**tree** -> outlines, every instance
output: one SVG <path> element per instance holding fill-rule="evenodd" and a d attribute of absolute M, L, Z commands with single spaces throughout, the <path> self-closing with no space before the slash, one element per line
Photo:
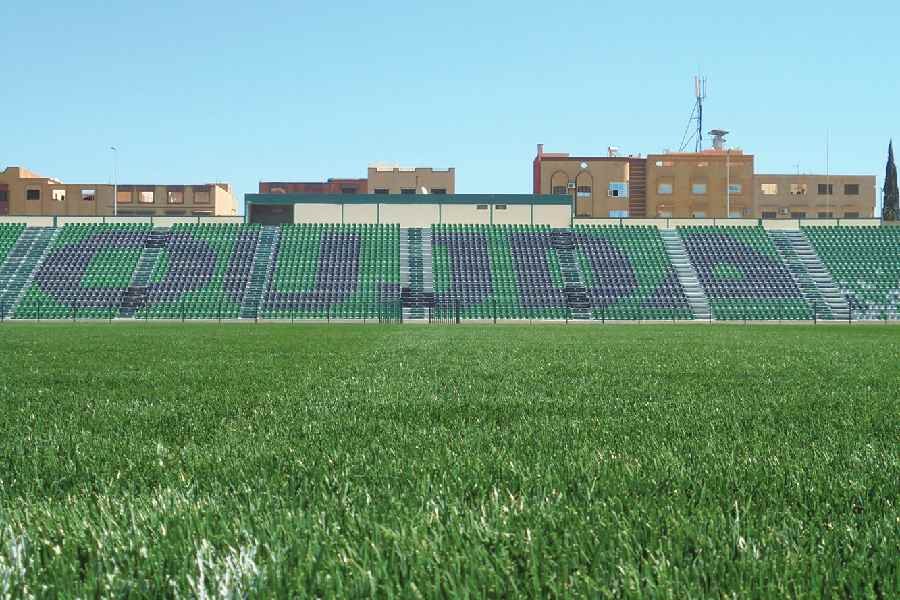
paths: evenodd
<path fill-rule="evenodd" d="M 900 192 L 898 192 L 898 175 L 896 166 L 894 160 L 892 140 L 889 145 L 889 150 L 884 185 L 883 220 L 888 221 L 896 221 L 900 210 Z"/>

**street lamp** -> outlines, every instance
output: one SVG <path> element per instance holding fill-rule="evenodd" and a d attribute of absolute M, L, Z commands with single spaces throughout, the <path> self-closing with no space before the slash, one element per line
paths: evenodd
<path fill-rule="evenodd" d="M 117 216 L 117 148 L 114 146 L 110 146 L 110 150 L 112 151 L 113 155 L 114 171 L 113 184 L 114 188 L 113 201 L 113 217 Z"/>

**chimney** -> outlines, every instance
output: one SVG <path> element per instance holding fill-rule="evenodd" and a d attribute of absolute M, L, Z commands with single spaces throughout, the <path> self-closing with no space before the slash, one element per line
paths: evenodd
<path fill-rule="evenodd" d="M 544 152 L 543 153 L 544 148 L 544 144 L 538 144 L 537 147 L 537 155 L 538 157 L 542 157 Z"/>

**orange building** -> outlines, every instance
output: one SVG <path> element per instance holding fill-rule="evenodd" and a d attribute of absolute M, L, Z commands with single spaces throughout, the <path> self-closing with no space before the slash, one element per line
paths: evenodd
<path fill-rule="evenodd" d="M 717 147 L 699 152 L 620 156 L 615 148 L 610 148 L 606 156 L 573 156 L 563 153 L 547 153 L 540 143 L 533 164 L 533 193 L 538 194 L 568 195 L 571 199 L 575 218 L 766 218 L 872 218 L 875 214 L 875 177 L 846 175 L 768 175 L 755 173 L 755 157 L 735 148 L 725 148 L 718 139 Z"/>

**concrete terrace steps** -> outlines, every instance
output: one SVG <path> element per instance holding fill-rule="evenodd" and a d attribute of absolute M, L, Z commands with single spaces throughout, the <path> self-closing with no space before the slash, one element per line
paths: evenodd
<path fill-rule="evenodd" d="M 769 236 L 791 273 L 804 297 L 815 311 L 818 319 L 847 321 L 850 317 L 850 308 L 846 299 L 835 284 L 830 274 L 815 252 L 802 231 L 776 231 L 768 231 Z"/>
<path fill-rule="evenodd" d="M 128 288 L 124 293 L 119 313 L 120 318 L 133 318 L 136 311 L 144 305 L 146 297 L 147 288 L 149 284 L 163 250 L 167 246 L 169 235 L 169 228 L 153 228 L 143 248 Z"/>
<path fill-rule="evenodd" d="M 432 257 L 432 233 L 430 228 L 409 228 L 400 230 L 400 277 L 402 317 L 404 321 L 422 321 L 426 319 L 426 311 L 434 306 L 433 264 Z"/>
<path fill-rule="evenodd" d="M 567 307 L 573 320 L 592 320 L 592 309 L 584 278 L 575 250 L 576 246 L 573 231 L 566 229 L 554 229 L 551 233 L 551 247 L 555 249 L 559 260 L 561 273 L 563 280 Z"/>
<path fill-rule="evenodd" d="M 711 320 L 711 310 L 708 299 L 700 283 L 695 269 L 688 258 L 686 249 L 678 231 L 673 229 L 664 230 L 660 229 L 660 233 L 667 253 L 675 269 L 679 282 L 684 290 L 690 307 L 695 319 L 700 320 Z"/>
<path fill-rule="evenodd" d="M 275 266 L 275 255 L 280 237 L 280 228 L 276 226 L 264 226 L 258 236 L 251 273 L 244 294 L 240 311 L 240 319 L 258 319 L 259 310 L 266 287 L 272 276 Z"/>
<path fill-rule="evenodd" d="M 43 260 L 48 249 L 58 234 L 60 229 L 49 227 L 47 228 L 28 228 L 23 231 L 16 243 L 10 251 L 0 271 L 0 299 L 0 311 L 5 317 L 12 314 L 27 289 L 31 286 L 36 268 Z"/>

